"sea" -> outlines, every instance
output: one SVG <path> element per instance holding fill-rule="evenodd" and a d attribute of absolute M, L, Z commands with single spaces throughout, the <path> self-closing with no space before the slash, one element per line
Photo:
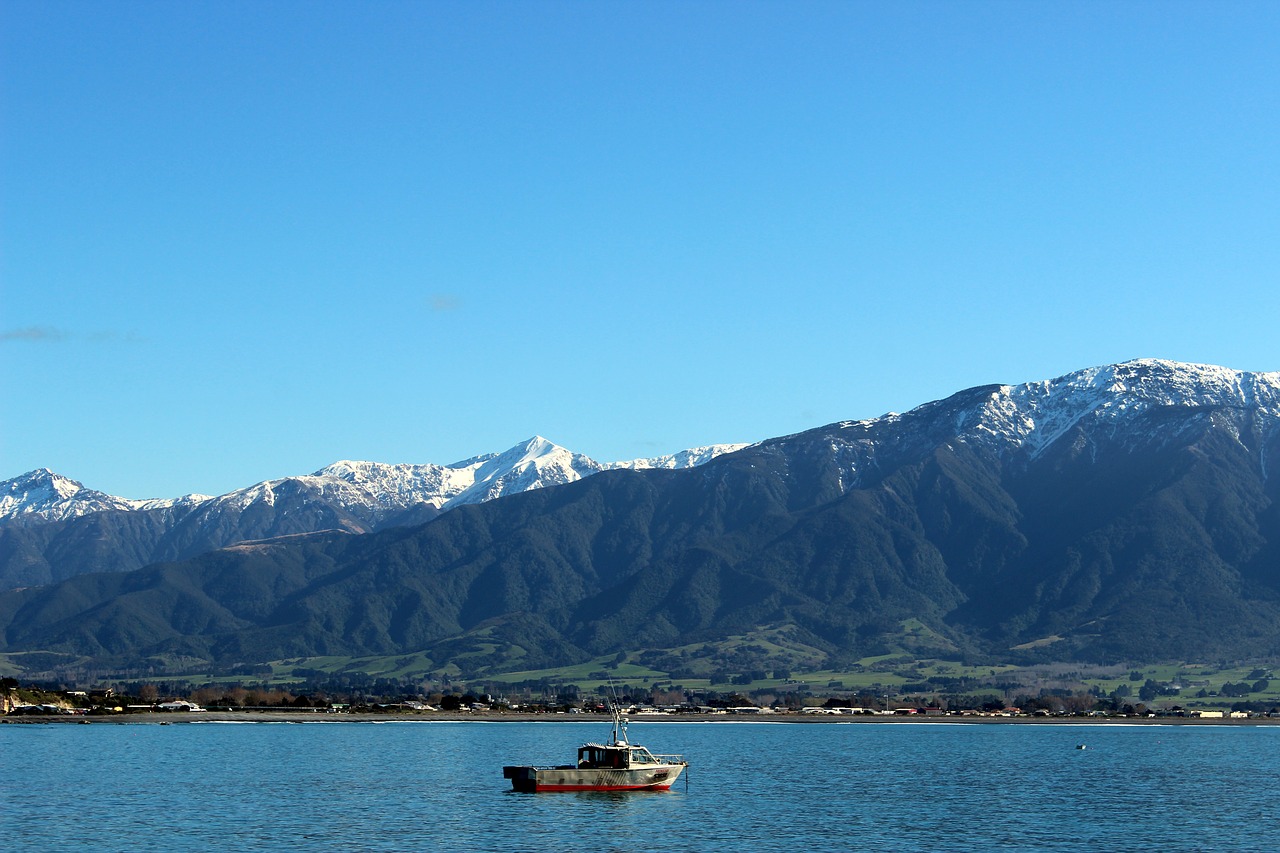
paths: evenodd
<path fill-rule="evenodd" d="M 91 847 L 98 851 L 176 850 L 509 851 L 616 851 L 867 850 L 912 851 L 1280 850 L 1280 726 L 894 723 L 632 722 L 629 738 L 656 753 L 683 753 L 691 763 L 687 774 L 668 793 L 512 793 L 503 765 L 570 763 L 582 742 L 608 738 L 608 722 L 367 722 L 0 725 L 0 837 L 12 851 Z"/>

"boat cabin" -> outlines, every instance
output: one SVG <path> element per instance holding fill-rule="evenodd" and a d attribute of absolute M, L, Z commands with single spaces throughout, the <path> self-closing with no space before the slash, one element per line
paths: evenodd
<path fill-rule="evenodd" d="M 609 769 L 626 769 L 632 767 L 657 764 L 661 763 L 644 747 L 625 744 L 612 745 L 586 744 L 578 749 L 578 768 Z"/>

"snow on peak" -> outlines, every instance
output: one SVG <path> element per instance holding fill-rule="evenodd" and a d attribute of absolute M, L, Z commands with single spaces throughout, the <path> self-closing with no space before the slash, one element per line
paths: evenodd
<path fill-rule="evenodd" d="M 1258 402 L 1257 391 L 1262 390 L 1262 403 L 1274 405 L 1276 391 L 1280 386 L 1280 373 L 1250 373 L 1212 365 L 1194 364 L 1147 358 L 1081 370 L 1053 380 L 1020 386 L 1027 389 L 1043 388 L 1061 393 L 1099 392 L 1130 401 L 1142 401 L 1155 405 L 1253 405 Z"/>
<path fill-rule="evenodd" d="M 142 511 L 161 510 L 182 513 L 207 503 L 207 509 L 240 513 L 254 506 L 277 507 L 281 502 L 318 501 L 341 509 L 374 526 L 412 509 L 428 506 L 440 510 L 461 504 L 478 503 L 512 493 L 572 482 L 610 468 L 691 467 L 742 445 L 717 445 L 689 450 L 666 457 L 605 465 L 566 449 L 541 436 L 535 436 L 500 453 L 490 453 L 448 465 L 427 464 L 391 464 L 367 461 L 340 460 L 310 474 L 265 481 L 215 497 L 194 494 L 170 500 L 127 500 L 94 491 L 44 468 L 0 484 L 0 520 L 51 521 L 106 510 Z"/>
<path fill-rule="evenodd" d="M 574 453 L 538 435 L 503 452 L 486 458 L 472 469 L 474 476 L 474 483 L 450 501 L 451 505 L 482 502 L 508 494 L 572 482 L 603 470 L 603 466 L 583 454 Z"/>
<path fill-rule="evenodd" d="M 0 518 L 27 518 L 45 520 L 60 520 L 106 509 L 128 509 L 128 502 L 85 488 L 81 483 L 62 476 L 46 468 L 39 468 L 0 484 Z"/>
<path fill-rule="evenodd" d="M 213 496 L 196 493 L 191 493 L 177 498 L 169 499 L 124 500 L 135 510 L 145 510 L 179 508 L 189 508 L 213 499 Z"/>
<path fill-rule="evenodd" d="M 946 400 L 928 403 L 904 414 L 891 413 L 875 419 L 841 422 L 831 443 L 840 460 L 842 489 L 856 485 L 864 468 L 874 466 L 882 442 L 959 441 L 988 442 L 1002 449 L 1026 448 L 1035 456 L 1086 419 L 1114 421 L 1157 407 L 1199 407 L 1280 418 L 1280 373 L 1250 373 L 1216 366 L 1143 358 L 1078 371 L 1047 381 L 973 388 Z M 337 461 L 311 474 L 267 481 L 214 498 L 195 494 L 172 500 L 133 501 L 102 494 L 44 468 L 0 483 L 0 520 L 56 520 L 104 510 L 161 510 L 181 512 L 204 504 L 242 510 L 255 504 L 275 505 L 281 498 L 324 501 L 377 524 L 407 510 L 428 506 L 441 510 L 551 485 L 569 483 L 606 470 L 680 469 L 697 466 L 748 445 L 721 444 L 692 448 L 675 454 L 603 464 L 536 435 L 502 452 L 485 454 L 451 464 L 395 464 L 347 460 Z"/>
<path fill-rule="evenodd" d="M 605 467 L 609 469 L 627 468 L 635 470 L 654 469 L 681 469 L 695 467 L 722 455 L 740 450 L 751 445 L 740 443 L 736 444 L 716 444 L 692 448 L 673 454 L 621 462 L 609 463 Z"/>
<path fill-rule="evenodd" d="M 830 452 L 839 469 L 840 491 L 858 487 L 867 472 L 878 470 L 890 448 L 914 449 L 957 441 L 990 448 L 1000 453 L 1023 451 L 1035 459 L 1080 424 L 1102 424 L 1118 427 L 1150 410 L 1160 408 L 1206 409 L 1224 417 L 1229 429 L 1242 430 L 1246 421 L 1254 425 L 1270 420 L 1271 428 L 1280 430 L 1280 373 L 1251 373 L 1211 365 L 1189 364 L 1157 359 L 1140 359 L 1081 370 L 1053 379 L 1017 385 L 980 386 L 917 407 L 904 414 L 891 414 L 869 420 L 847 421 L 831 425 Z M 1148 438 L 1150 431 L 1140 428 L 1131 435 Z"/>
<path fill-rule="evenodd" d="M 284 491 L 304 492 L 376 524 L 410 509 L 426 505 L 441 510 L 464 504 L 479 503 L 505 495 L 572 482 L 611 468 L 689 468 L 744 445 L 712 445 L 662 457 L 620 463 L 602 464 L 582 454 L 574 453 L 541 436 L 535 436 L 500 453 L 485 454 L 448 465 L 426 464 L 394 464 L 340 459 L 310 474 L 262 482 L 210 500 L 231 511 L 242 512 L 254 504 L 275 505 Z"/>
<path fill-rule="evenodd" d="M 1280 417 L 1280 373 L 1250 373 L 1211 365 L 1191 364 L 1148 358 L 1080 370 L 1055 379 L 1014 386 L 996 386 L 974 419 L 966 423 L 960 433 L 999 438 L 1039 453 L 1085 419 L 1113 421 L 1159 407 L 1203 407 L 1232 410 L 1253 410 Z"/>
<path fill-rule="evenodd" d="M 388 511 L 407 508 L 422 503 L 428 503 L 438 508 L 451 497 L 457 495 L 471 484 L 472 478 L 464 462 L 454 466 L 427 464 L 392 464 L 362 461 L 340 461 L 321 469 L 313 475 L 318 478 L 330 478 L 348 483 L 368 494 L 372 502 Z"/>
<path fill-rule="evenodd" d="M 7 508 L 30 507 L 67 499 L 72 497 L 84 488 L 82 484 L 59 475 L 47 468 L 38 468 L 4 483 L 5 491 L 0 497 L 0 505 Z"/>

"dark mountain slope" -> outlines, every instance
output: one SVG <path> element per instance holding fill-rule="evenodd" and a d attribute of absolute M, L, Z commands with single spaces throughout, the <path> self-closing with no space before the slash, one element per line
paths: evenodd
<path fill-rule="evenodd" d="M 999 585 L 961 607 L 952 617 L 956 623 L 982 629 L 993 642 L 1012 644 L 1057 636 L 1072 636 L 1074 645 L 1105 658 L 1230 656 L 1242 648 L 1277 648 L 1275 631 L 1258 630 L 1274 617 L 1280 568 L 1274 561 L 1249 580 L 1245 573 L 1268 543 L 1280 539 L 1273 506 L 1275 486 L 1260 476 L 1259 454 L 1267 445 L 1244 446 L 1211 409 L 1198 410 L 1153 410 L 1136 421 L 1134 432 L 1121 438 L 1081 432 L 1067 437 L 1053 451 L 1006 480 L 1021 512 L 1020 529 L 1031 545 Z M 1268 442 L 1272 451 L 1279 449 L 1274 432 Z"/>
<path fill-rule="evenodd" d="M 132 572 L 86 574 L 56 585 L 9 592 L 0 597 L 0 624 L 8 625 L 3 639 L 8 647 L 41 646 L 93 656 L 113 657 L 140 649 L 179 648 L 203 656 L 213 637 L 234 633 L 270 620 L 277 607 L 316 578 L 328 575 L 350 541 L 347 535 L 329 534 L 273 545 L 247 545 L 218 552 L 192 564 L 163 564 Z"/>
<path fill-rule="evenodd" d="M 0 588 L 14 588 L 52 583 L 92 571 L 126 571 L 142 567 L 156 560 L 158 544 L 164 536 L 167 527 L 161 511 L 127 513 L 107 510 L 79 518 L 61 520 L 39 525 L 0 525 Z"/>
<path fill-rule="evenodd" d="M 904 615 L 945 610 L 934 599 L 955 599 L 936 551 L 897 521 L 866 522 L 878 514 L 865 495 L 855 494 L 800 516 L 787 511 L 787 475 L 749 462 L 709 472 L 607 472 L 576 484 L 507 498 L 489 505 L 460 508 L 421 528 L 360 537 L 352 542 L 332 537 L 230 550 L 182 564 L 122 575 L 79 578 L 58 586 L 0 596 L 7 645 L 123 656 L 164 652 L 192 655 L 280 657 L 308 654 L 383 654 L 424 647 L 497 619 L 494 638 L 519 645 L 521 637 L 504 629 L 534 617 L 562 639 L 554 649 L 526 649 L 530 660 L 544 663 L 565 652 L 605 653 L 628 643 L 663 645 L 687 636 L 710 638 L 772 622 L 796 622 L 836 646 L 868 619 L 884 619 L 887 602 Z M 252 576 L 256 611 L 246 613 L 237 590 Z"/>
<path fill-rule="evenodd" d="M 332 530 L 362 533 L 373 529 L 367 518 L 359 517 L 337 505 L 319 500 L 313 490 L 294 480 L 284 480 L 275 489 L 272 502 L 254 501 L 240 507 L 216 500 L 197 505 L 137 511 L 107 510 L 51 522 L 0 525 L 0 588 L 13 588 L 57 582 L 90 572 L 127 571 L 158 562 L 186 560 L 233 543 Z M 417 512 L 396 515 L 395 522 L 422 523 L 438 514 L 431 506 L 424 506 Z"/>
<path fill-rule="evenodd" d="M 227 550 L 185 563 L 0 595 L 4 650 L 40 649 L 128 660 L 158 653 L 206 658 L 225 664 L 319 654 L 396 654 L 426 650 L 439 664 L 462 661 L 470 668 L 554 665 L 638 647 L 670 647 L 742 634 L 764 626 L 791 625 L 811 644 L 838 658 L 899 647 L 907 622 L 924 626 L 911 640 L 917 652 L 1110 661 L 1217 658 L 1280 654 L 1280 515 L 1267 460 L 1280 458 L 1280 428 L 1247 374 L 1232 374 L 1225 390 L 1187 369 L 1139 363 L 1034 386 L 977 388 L 899 416 L 830 426 L 763 443 L 686 471 L 605 472 L 575 483 L 452 510 L 424 526 L 363 536 L 320 536 Z"/>

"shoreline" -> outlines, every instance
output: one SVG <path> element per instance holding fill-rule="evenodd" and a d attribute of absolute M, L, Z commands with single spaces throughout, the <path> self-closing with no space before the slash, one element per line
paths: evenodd
<path fill-rule="evenodd" d="M 201 712 L 149 712 L 113 715 L 76 715 L 0 717 L 0 724 L 32 725 L 47 724 L 159 725 L 213 723 L 288 723 L 295 724 L 364 723 L 376 724 L 395 723 L 609 723 L 611 718 L 605 714 L 530 714 L 497 712 L 341 713 L 290 711 L 205 711 Z M 634 715 L 629 718 L 630 724 L 709 723 L 784 724 L 1046 725 L 1073 726 L 1280 726 L 1280 718 L 1208 719 L 1180 717 L 1012 717 L 990 716 L 840 715 L 783 713 L 779 714 L 712 714 Z"/>

